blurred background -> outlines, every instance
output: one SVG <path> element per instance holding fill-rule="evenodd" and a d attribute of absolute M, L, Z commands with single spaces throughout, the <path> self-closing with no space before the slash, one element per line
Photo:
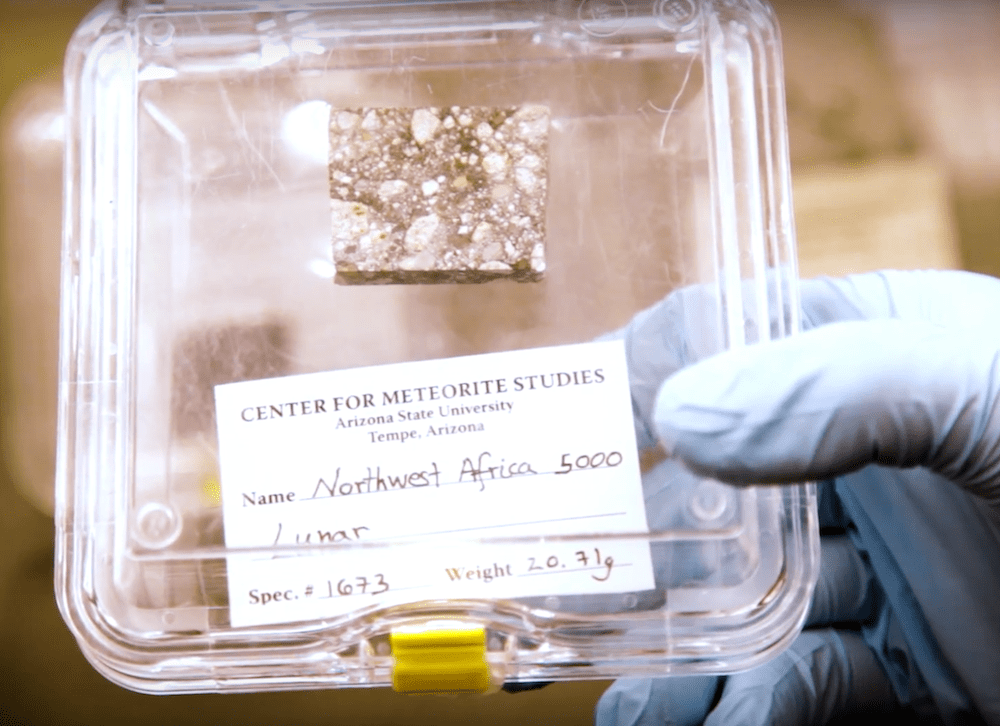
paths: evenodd
<path fill-rule="evenodd" d="M 402 697 L 384 689 L 228 696 L 153 697 L 131 693 L 107 682 L 86 663 L 57 612 L 52 594 L 53 528 L 51 516 L 55 417 L 62 135 L 61 70 L 63 51 L 75 25 L 95 3 L 79 0 L 0 0 L 0 441 L 0 724 L 278 724 L 458 724 L 474 720 L 491 724 L 591 724 L 594 704 L 607 682 L 557 684 L 536 692 L 468 699 Z M 836 275 L 882 268 L 960 268 L 1000 276 L 1000 3 L 995 0 L 773 0 L 782 29 L 800 271 L 803 276 Z"/>

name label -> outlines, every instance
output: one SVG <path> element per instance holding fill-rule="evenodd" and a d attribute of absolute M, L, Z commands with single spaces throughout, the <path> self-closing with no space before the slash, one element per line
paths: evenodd
<path fill-rule="evenodd" d="M 318 619 L 363 609 L 432 599 L 501 598 L 622 593 L 654 588 L 644 507 L 623 343 L 610 341 L 371 367 L 220 385 L 215 390 L 225 536 L 231 623 L 237 627 Z M 635 539 L 602 539 L 606 534 L 635 534 Z"/>

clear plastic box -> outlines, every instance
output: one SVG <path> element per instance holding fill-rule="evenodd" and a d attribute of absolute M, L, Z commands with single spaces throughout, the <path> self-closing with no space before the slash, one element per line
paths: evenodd
<path fill-rule="evenodd" d="M 623 327 L 636 313 L 685 288 L 690 360 L 796 331 L 798 305 L 780 49 L 774 16 L 757 0 L 553 0 L 549 2 L 191 2 L 142 0 L 102 5 L 81 25 L 66 55 L 67 144 L 57 483 L 57 598 L 63 614 L 93 665 L 114 682 L 145 692 L 245 691 L 395 684 L 403 690 L 487 690 L 505 682 L 737 671 L 763 662 L 787 646 L 801 628 L 818 567 L 815 495 L 811 486 L 736 489 L 693 476 L 645 440 L 618 455 L 637 466 L 609 484 L 637 494 L 646 526 L 599 532 L 580 527 L 457 528 L 432 544 L 453 553 L 481 551 L 555 567 L 605 564 L 616 547 L 649 554 L 652 588 L 546 594 L 545 586 L 510 596 L 452 596 L 445 587 L 387 601 L 349 567 L 316 580 L 338 606 L 252 622 L 236 612 L 230 580 L 268 558 L 268 546 L 237 541 L 233 510 L 241 485 L 221 467 L 217 405 L 228 386 L 268 386 L 375 366 L 374 381 L 404 375 L 425 360 L 472 367 L 480 355 L 539 349 L 555 354 Z M 403 559 L 428 545 L 425 536 L 284 541 L 273 541 L 288 568 Z M 312 597 L 314 584 L 251 591 L 249 603 Z M 379 200 L 399 193 L 405 218 L 376 217 Z M 426 151 L 436 134 L 463 146 L 460 165 L 447 151 Z M 393 173 L 385 177 L 367 160 L 384 149 Z M 471 662 L 487 669 L 469 681 L 456 675 Z M 433 518 L 413 497 L 412 519 Z M 482 131 L 478 141 L 456 136 L 463 128 Z M 254 461 L 272 463 L 286 454 L 277 449 Z M 344 166 L 341 151 L 365 166 Z"/>

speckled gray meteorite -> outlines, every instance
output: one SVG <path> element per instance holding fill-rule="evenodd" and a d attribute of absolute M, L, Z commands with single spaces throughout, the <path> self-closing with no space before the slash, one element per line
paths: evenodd
<path fill-rule="evenodd" d="M 547 181 L 549 110 L 541 106 L 518 107 L 376 108 L 332 110 L 330 126 L 330 180 L 333 250 L 338 284 L 480 282 L 500 278 L 530 281 L 540 280 L 545 268 L 544 233 Z"/>

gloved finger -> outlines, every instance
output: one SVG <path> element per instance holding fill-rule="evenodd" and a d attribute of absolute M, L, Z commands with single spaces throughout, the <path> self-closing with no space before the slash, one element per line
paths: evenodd
<path fill-rule="evenodd" d="M 801 281 L 802 327 L 807 330 L 834 322 L 896 318 L 937 324 L 954 329 L 961 328 L 984 331 L 996 330 L 996 312 L 1000 305 L 1000 279 L 963 271 L 904 271 L 888 270 L 836 278 L 821 278 Z"/>
<path fill-rule="evenodd" d="M 893 710 L 897 704 L 885 672 L 864 640 L 855 633 L 825 629 L 804 631 L 785 652 L 760 667 L 728 677 L 718 704 L 704 721 L 705 726 L 808 726 L 825 724 L 834 718 Z"/>
<path fill-rule="evenodd" d="M 666 678 L 627 678 L 616 681 L 601 697 L 595 709 L 595 726 L 700 726 L 708 713 L 722 679 L 720 676 L 682 676 Z"/>
<path fill-rule="evenodd" d="M 1000 503 L 1000 335 L 995 322 L 989 331 L 946 328 L 930 322 L 887 319 L 833 324 L 784 340 L 730 351 L 679 371 L 662 386 L 655 405 L 655 422 L 662 444 L 697 472 L 735 483 L 766 482 L 778 483 L 833 478 L 872 463 L 898 467 L 925 466 L 994 503 Z"/>
<path fill-rule="evenodd" d="M 656 437 L 651 427 L 653 404 L 661 384 L 672 374 L 684 366 L 719 351 L 717 339 L 711 328 L 717 306 L 714 290 L 706 286 L 699 285 L 676 290 L 665 299 L 637 315 L 623 328 L 600 339 L 624 339 L 638 446 L 641 450 L 655 446 Z"/>
<path fill-rule="evenodd" d="M 801 317 L 803 328 L 808 329 L 839 321 L 901 317 L 975 329 L 993 326 L 991 315 L 1000 305 L 1000 281 L 986 276 L 956 271 L 885 271 L 840 278 L 825 278 L 801 281 Z M 638 441 L 640 449 L 654 446 L 657 439 L 651 416 L 655 398 L 661 384 L 680 368 L 720 352 L 725 336 L 719 327 L 724 305 L 720 305 L 719 290 L 713 285 L 694 285 L 674 291 L 664 300 L 636 315 L 627 326 L 604 337 L 625 339 Z M 769 328 L 766 337 L 773 339 L 787 334 L 791 322 L 785 301 L 791 299 L 786 278 L 780 274 L 771 274 L 763 282 Z M 745 305 L 758 300 L 759 289 L 750 281 L 737 295 Z"/>
<path fill-rule="evenodd" d="M 880 600 L 880 589 L 871 569 L 862 557 L 848 535 L 828 535 L 821 538 L 821 552 L 819 576 L 813 595 L 806 621 L 806 627 L 844 623 L 858 623 L 866 620 L 873 615 Z"/>

